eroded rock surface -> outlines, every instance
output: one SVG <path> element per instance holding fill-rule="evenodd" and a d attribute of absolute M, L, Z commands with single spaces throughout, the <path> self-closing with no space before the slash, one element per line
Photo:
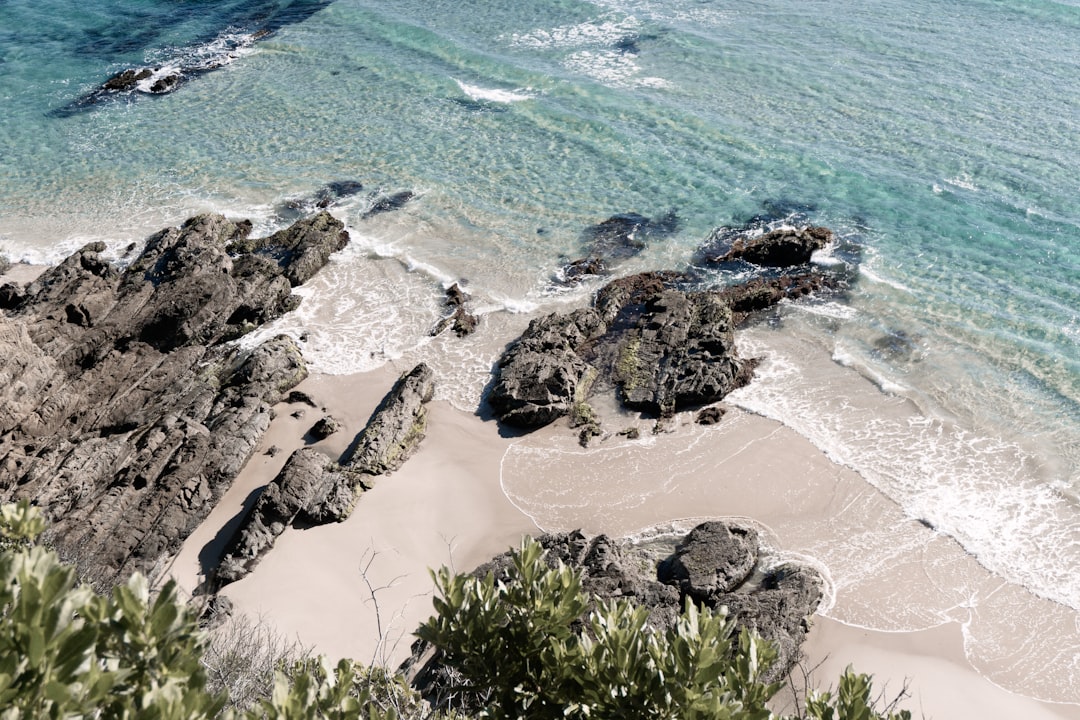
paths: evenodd
<path fill-rule="evenodd" d="M 681 540 L 673 554 L 667 555 L 650 545 L 637 545 L 603 536 L 587 537 L 579 532 L 544 535 L 538 539 L 552 568 L 560 562 L 582 573 L 582 589 L 592 599 L 586 612 L 612 598 L 648 608 L 650 626 L 661 632 L 673 626 L 682 611 L 686 599 L 715 610 L 725 606 L 738 627 L 756 632 L 777 647 L 778 659 L 766 675 L 767 682 L 783 679 L 798 660 L 809 622 L 823 595 L 824 580 L 810 567 L 787 563 L 762 571 L 774 559 L 762 557 L 754 529 L 732 521 L 710 521 L 695 528 Z M 482 706 L 455 685 L 439 654 L 419 640 L 403 667 L 417 689 L 440 707 L 458 707 L 468 712 Z M 507 582 L 512 561 L 508 552 L 477 568 L 472 574 L 479 578 L 491 573 L 497 581 Z"/>
<path fill-rule="evenodd" d="M 311 524 L 322 524 L 344 520 L 352 511 L 359 493 L 373 486 L 375 477 L 397 470 L 416 449 L 426 433 L 427 414 L 426 405 L 434 394 L 433 372 L 423 362 L 397 381 L 338 463 L 314 448 L 302 448 L 293 453 L 277 476 L 265 488 L 229 543 L 215 574 L 215 587 L 238 580 L 250 573 L 284 530 L 298 520 Z"/>
<path fill-rule="evenodd" d="M 258 249 L 241 248 L 252 226 L 205 214 L 151 236 L 141 254 L 122 271 L 102 258 L 102 243 L 87 245 L 25 287 L 7 286 L 5 311 L 0 317 L 0 499 L 31 498 L 47 511 L 56 543 L 106 583 L 137 570 L 148 571 L 177 548 L 208 513 L 252 453 L 270 422 L 272 405 L 308 374 L 298 348 L 288 337 L 278 337 L 246 353 L 226 343 L 297 306 L 291 287 L 315 272 L 330 254 L 348 240 L 341 223 L 326 215 L 310 218 L 274 238 L 303 237 L 296 245 L 257 240 Z"/>
<path fill-rule="evenodd" d="M 720 263 L 742 260 L 761 266 L 774 267 L 788 267 L 808 263 L 814 251 L 824 248 L 833 238 L 833 232 L 827 228 L 818 226 L 805 226 L 797 228 L 783 227 L 768 231 L 760 235 L 737 235 L 726 249 L 708 258 L 709 262 Z"/>

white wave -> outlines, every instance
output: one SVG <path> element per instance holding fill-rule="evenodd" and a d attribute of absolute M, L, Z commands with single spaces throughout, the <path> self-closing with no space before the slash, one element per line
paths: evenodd
<path fill-rule="evenodd" d="M 534 312 L 540 307 L 538 303 L 524 298 L 516 298 L 507 296 L 497 293 L 491 293 L 490 298 L 495 303 L 494 306 L 490 305 L 483 305 L 478 309 L 482 312 L 486 311 L 491 312 L 492 310 L 508 312 L 512 314 L 529 314 Z"/>
<path fill-rule="evenodd" d="M 454 79 L 461 91 L 473 101 L 499 103 L 505 104 L 529 100 L 536 97 L 531 88 L 520 88 L 513 90 L 486 88 L 465 83 L 460 80 Z"/>
<path fill-rule="evenodd" d="M 587 22 L 574 25 L 562 26 L 548 30 L 538 29 L 525 33 L 514 33 L 507 38 L 512 46 L 540 49 L 553 48 L 572 48 L 590 46 L 609 46 L 640 29 L 641 23 L 632 16 L 621 19 Z"/>
<path fill-rule="evenodd" d="M 897 281 L 878 274 L 867 263 L 860 265 L 858 270 L 860 277 L 865 278 L 873 282 L 883 284 L 903 292 L 910 293 L 914 292 L 911 288 Z"/>
<path fill-rule="evenodd" d="M 632 56 L 612 49 L 591 49 L 575 52 L 566 58 L 564 65 L 567 69 L 598 81 L 610 87 L 623 88 L 636 86 L 658 88 L 666 87 L 671 84 L 663 78 L 640 76 L 641 68 Z"/>
<path fill-rule="evenodd" d="M 1040 460 L 1015 441 L 971 431 L 945 419 L 926 416 L 903 395 L 881 395 L 876 388 L 860 383 L 842 367 L 814 364 L 804 348 L 764 346 L 744 337 L 739 344 L 766 355 L 754 382 L 728 396 L 728 401 L 749 411 L 778 420 L 810 440 L 836 462 L 853 469 L 902 507 L 909 517 L 923 519 L 939 531 L 953 537 L 986 568 L 1036 594 L 1074 608 L 1080 608 L 1080 579 L 1071 570 L 1080 564 L 1080 528 L 1075 507 L 1039 477 Z M 857 366 L 857 359 L 841 350 L 832 359 Z M 890 388 L 882 378 L 869 378 L 878 387 Z"/>
<path fill-rule="evenodd" d="M 806 302 L 790 303 L 790 307 L 798 311 L 830 318 L 841 320 L 851 320 L 858 316 L 858 310 L 846 304 L 830 301 L 828 302 Z"/>
<path fill-rule="evenodd" d="M 976 191 L 979 189 L 975 184 L 973 179 L 968 173 L 963 173 L 955 177 L 945 179 L 944 182 L 949 185 L 962 189 L 972 191 Z"/>

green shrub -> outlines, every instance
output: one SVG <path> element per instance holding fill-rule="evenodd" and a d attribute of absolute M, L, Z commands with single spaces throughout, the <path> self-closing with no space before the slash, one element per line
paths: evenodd
<path fill-rule="evenodd" d="M 0 719 L 90 717 L 147 720 L 191 720 L 220 717 L 247 720 L 390 720 L 431 717 L 431 712 L 397 674 L 344 660 L 331 667 L 324 658 L 300 660 L 275 670 L 272 691 L 245 710 L 229 708 L 226 693 L 209 691 L 203 659 L 207 645 L 193 609 L 181 602 L 173 582 L 153 596 L 145 579 L 137 575 L 105 596 L 75 582 L 75 571 L 52 551 L 33 544 L 45 526 L 39 511 L 26 503 L 0 508 Z M 775 656 L 768 644 L 748 633 L 733 634 L 733 623 L 724 615 L 688 605 L 673 629 L 660 634 L 648 624 L 647 610 L 621 601 L 601 605 L 579 624 L 587 603 L 577 574 L 563 566 L 548 568 L 540 545 L 528 540 L 514 556 L 509 583 L 456 575 L 444 569 L 437 574 L 436 613 L 416 633 L 443 651 L 446 662 L 464 678 L 465 688 L 482 701 L 484 718 L 654 718 L 760 720 L 773 717 L 765 705 L 780 686 L 759 680 Z M 837 695 L 817 693 L 808 698 L 805 718 L 816 720 L 911 720 L 908 712 L 882 715 L 872 708 L 870 678 L 848 671 L 841 679 Z"/>
<path fill-rule="evenodd" d="M 591 612 L 581 633 L 575 628 L 586 606 L 579 574 L 561 564 L 549 568 L 541 545 L 527 539 L 513 556 L 507 582 L 496 582 L 492 573 L 482 578 L 453 574 L 444 568 L 436 574 L 435 614 L 416 633 L 442 653 L 443 661 L 462 679 L 457 691 L 483 707 L 480 715 L 498 719 L 600 718 L 765 720 L 773 716 L 766 704 L 782 686 L 760 680 L 776 656 L 770 644 L 744 630 L 737 634 L 725 610 L 699 609 L 689 601 L 674 627 L 662 633 L 648 625 L 648 610 L 625 601 L 610 601 Z M 838 698 L 824 692 L 809 697 L 805 717 L 820 720 L 911 720 L 907 712 L 883 715 L 871 709 L 869 677 L 848 672 L 841 680 Z"/>

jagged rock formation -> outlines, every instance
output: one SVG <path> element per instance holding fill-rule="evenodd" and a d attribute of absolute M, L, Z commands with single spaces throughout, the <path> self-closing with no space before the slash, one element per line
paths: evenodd
<path fill-rule="evenodd" d="M 432 336 L 436 336 L 451 328 L 458 337 L 464 337 L 475 331 L 479 321 L 476 315 L 468 311 L 467 305 L 471 297 L 455 283 L 446 290 L 446 297 L 443 305 L 450 310 L 450 314 L 440 320 L 432 331 Z"/>
<path fill-rule="evenodd" d="M 727 237 L 727 229 L 710 239 L 709 243 L 718 243 L 723 236 L 723 244 L 727 245 L 726 249 L 706 256 L 706 261 L 712 263 L 721 263 L 743 260 L 759 266 L 774 267 L 789 267 L 809 262 L 814 251 L 824 248 L 833 238 L 833 232 L 827 228 L 818 226 L 805 226 L 797 228 L 782 227 L 771 230 L 760 235 L 738 234 L 733 238 Z"/>
<path fill-rule="evenodd" d="M 587 537 L 579 532 L 545 535 L 538 539 L 547 552 L 547 561 L 553 568 L 560 562 L 582 573 L 582 590 L 592 598 L 586 613 L 609 599 L 623 599 L 649 609 L 649 623 L 660 632 L 672 627 L 688 597 L 698 604 L 715 610 L 725 606 L 739 628 L 749 628 L 771 642 L 778 652 L 778 659 L 766 676 L 766 682 L 784 678 L 799 658 L 800 648 L 808 628 L 808 621 L 822 598 L 825 581 L 811 568 L 786 562 L 766 569 L 769 560 L 760 554 L 757 532 L 752 527 L 729 521 L 710 521 L 696 527 L 680 541 L 674 553 L 665 557 L 653 548 L 603 536 Z M 402 668 L 420 693 L 441 707 L 447 707 L 455 687 L 438 653 L 419 640 Z M 477 568 L 472 574 L 479 578 L 491 573 L 497 582 L 509 580 L 510 553 L 506 553 Z"/>
<path fill-rule="evenodd" d="M 267 485 L 231 540 L 215 574 L 215 585 L 219 587 L 240 579 L 250 573 L 284 530 L 298 520 L 310 524 L 322 524 L 344 520 L 351 513 L 359 493 L 373 486 L 375 477 L 397 470 L 415 450 L 425 435 L 427 414 L 425 406 L 434 394 L 433 372 L 422 363 L 398 380 L 338 463 L 313 448 L 302 448 L 293 453 L 277 476 Z"/>
<path fill-rule="evenodd" d="M 348 238 L 341 223 L 324 213 L 260 241 L 249 241 L 250 223 L 236 223 L 217 215 L 203 215 L 151 236 L 144 251 L 123 271 L 102 259 L 103 243 L 89 244 L 25 287 L 5 285 L 0 320 L 0 499 L 32 498 L 50 515 L 55 542 L 106 583 L 136 570 L 147 571 L 177 549 L 218 500 L 254 450 L 271 419 L 271 406 L 308 374 L 299 350 L 290 338 L 278 337 L 245 354 L 225 343 L 297 306 L 291 288 L 310 277 Z"/>
<path fill-rule="evenodd" d="M 487 401 L 501 423 L 531 430 L 568 414 L 572 427 L 585 426 L 581 433 L 582 445 L 603 433 L 587 404 L 591 395 L 614 387 L 623 406 L 666 419 L 678 411 L 713 403 L 750 380 L 755 362 L 739 357 L 734 342 L 733 328 L 753 312 L 836 285 L 833 279 L 814 268 L 757 277 L 730 287 L 700 290 L 700 278 L 684 272 L 648 272 L 617 279 L 598 291 L 591 307 L 536 319 L 500 359 Z M 809 227 L 800 229 L 783 228 L 752 237 L 740 235 L 723 262 L 740 257 L 767 265 L 786 263 L 805 264 L 813 252 L 833 237 L 827 228 Z M 656 225 L 655 233 L 673 231 L 677 223 L 673 215 L 668 221 L 650 221 L 640 216 L 618 216 L 596 227 L 597 247 L 608 248 Z"/>

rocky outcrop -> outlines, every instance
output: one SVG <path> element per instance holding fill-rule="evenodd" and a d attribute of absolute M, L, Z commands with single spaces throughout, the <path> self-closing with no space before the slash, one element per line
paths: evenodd
<path fill-rule="evenodd" d="M 735 347 L 731 310 L 722 296 L 714 292 L 689 292 L 667 289 L 648 297 L 636 323 L 619 337 L 612 377 L 617 384 L 625 407 L 668 417 L 676 411 L 713 402 L 749 381 L 754 364 L 740 358 Z"/>
<path fill-rule="evenodd" d="M 664 583 L 678 587 L 683 595 L 687 595 L 700 603 L 707 603 L 735 589 L 743 583 L 756 565 L 759 549 L 757 533 L 753 529 L 719 522 L 709 522 L 697 526 L 679 545 L 673 555 L 660 564 L 657 577 Z"/>
<path fill-rule="evenodd" d="M 784 678 L 799 658 L 800 647 L 808 628 L 808 620 L 823 597 L 824 581 L 813 569 L 787 562 L 762 570 L 776 559 L 763 557 L 755 529 L 732 521 L 711 521 L 698 526 L 679 542 L 674 553 L 665 557 L 653 544 L 637 545 L 603 536 L 587 537 L 578 532 L 542 536 L 539 541 L 546 550 L 546 561 L 553 567 L 560 562 L 582 574 L 582 589 L 591 599 L 586 613 L 608 600 L 624 600 L 649 610 L 649 624 L 660 633 L 672 627 L 681 613 L 687 597 L 700 606 L 718 610 L 725 607 L 737 626 L 755 631 L 778 649 L 778 659 L 766 675 L 767 682 Z M 417 689 L 444 708 L 450 700 L 448 694 L 456 690 L 439 654 L 418 640 L 403 667 Z M 490 573 L 498 583 L 510 579 L 511 558 L 508 552 L 477 568 L 472 574 L 482 578 Z M 465 703 L 462 710 L 477 709 Z"/>
<path fill-rule="evenodd" d="M 344 520 L 351 513 L 359 493 L 373 486 L 375 477 L 397 470 L 418 446 L 426 431 L 427 412 L 425 406 L 434 394 L 433 372 L 426 365 L 421 364 L 397 381 L 338 463 L 313 448 L 302 448 L 293 453 L 275 479 L 266 486 L 230 541 L 215 573 L 214 586 L 218 587 L 240 579 L 250 573 L 284 530 L 298 520 L 311 524 L 322 524 Z"/>
<path fill-rule="evenodd" d="M 479 321 L 476 315 L 470 312 L 466 307 L 471 297 L 455 283 L 446 290 L 444 306 L 450 311 L 449 315 L 441 319 L 432 330 L 432 335 L 436 336 L 451 328 L 459 338 L 464 337 L 475 331 Z"/>
<path fill-rule="evenodd" d="M 356 438 L 351 454 L 347 453 L 344 463 L 351 470 L 373 476 L 391 472 L 399 468 L 418 446 L 426 431 L 427 412 L 425 406 L 432 398 L 434 393 L 433 373 L 426 364 L 421 363 L 398 381 L 370 418 L 367 425 Z"/>
<path fill-rule="evenodd" d="M 523 428 L 541 427 L 569 413 L 575 400 L 589 395 L 587 378 L 591 367 L 577 352 L 585 342 L 607 329 L 594 309 L 581 309 L 567 314 L 554 313 L 531 321 L 527 329 L 499 360 L 494 383 L 488 397 L 488 402 L 501 422 Z"/>
<path fill-rule="evenodd" d="M 587 402 L 595 393 L 615 389 L 622 406 L 666 419 L 676 412 L 713 403 L 750 380 L 756 361 L 740 358 L 734 343 L 734 328 L 756 312 L 788 300 L 839 287 L 840 280 L 815 268 L 771 269 L 739 284 L 703 289 L 716 284 L 717 277 L 693 266 L 689 272 L 664 271 L 640 273 L 612 281 L 597 292 L 591 307 L 535 319 L 521 337 L 502 354 L 487 399 L 496 417 L 503 423 L 528 430 L 570 415 L 572 428 L 584 427 L 579 436 L 583 445 L 605 435 Z M 826 228 L 810 226 L 801 228 L 781 227 L 762 230 L 764 219 L 739 234 L 721 227 L 729 246 L 721 256 L 711 252 L 709 244 L 696 261 L 707 265 L 742 259 L 772 268 L 789 264 L 802 265 L 834 235 Z M 644 248 L 642 237 L 664 235 L 678 228 L 674 213 L 657 221 L 634 215 L 617 216 L 589 230 L 594 243 L 590 256 L 572 265 L 586 273 L 606 269 L 603 257 L 630 254 Z"/>
<path fill-rule="evenodd" d="M 816 226 L 805 226 L 797 228 L 782 227 L 757 235 L 737 235 L 725 250 L 707 258 L 708 263 L 721 263 L 743 260 L 759 266 L 776 267 L 788 267 L 808 263 L 814 251 L 823 248 L 833 240 L 833 232 L 827 228 Z"/>
<path fill-rule="evenodd" d="M 102 259 L 103 244 L 89 244 L 24 288 L 7 287 L 5 312 L 0 320 L 0 499 L 32 498 L 50 516 L 55 544 L 77 557 L 91 574 L 109 582 L 134 570 L 148 571 L 177 548 L 219 499 L 254 450 L 271 420 L 271 408 L 308 372 L 293 340 L 281 336 L 245 353 L 226 342 L 297 306 L 291 286 L 314 273 L 332 250 L 347 241 L 341 223 L 328 216 L 307 220 L 274 238 L 304 237 L 297 246 L 257 240 L 258 250 L 243 249 L 251 225 L 205 214 L 151 236 L 141 254 L 122 271 Z"/>
<path fill-rule="evenodd" d="M 597 388 L 615 387 L 624 406 L 664 417 L 682 409 L 714 402 L 749 380 L 754 364 L 738 357 L 733 338 L 733 316 L 727 300 L 719 291 L 687 291 L 676 287 L 685 277 L 677 273 L 646 273 L 616 280 L 598 293 L 592 307 L 536 319 L 500 359 L 488 400 L 498 419 L 507 424 L 524 428 L 537 428 L 574 411 Z"/>
<path fill-rule="evenodd" d="M 49 114 L 54 117 L 67 117 L 114 99 L 132 99 L 141 95 L 159 95 L 171 92 L 192 79 L 230 64 L 241 56 L 243 50 L 268 37 L 278 30 L 290 24 L 301 22 L 330 4 L 331 0 L 297 0 L 283 6 L 279 4 L 243 3 L 233 12 L 225 15 L 221 32 L 197 38 L 187 47 L 172 47 L 159 53 L 165 57 L 162 64 L 149 67 L 128 68 L 111 76 L 97 87 L 62 107 L 52 110 Z M 150 36 L 167 34 L 167 27 L 149 31 Z"/>

